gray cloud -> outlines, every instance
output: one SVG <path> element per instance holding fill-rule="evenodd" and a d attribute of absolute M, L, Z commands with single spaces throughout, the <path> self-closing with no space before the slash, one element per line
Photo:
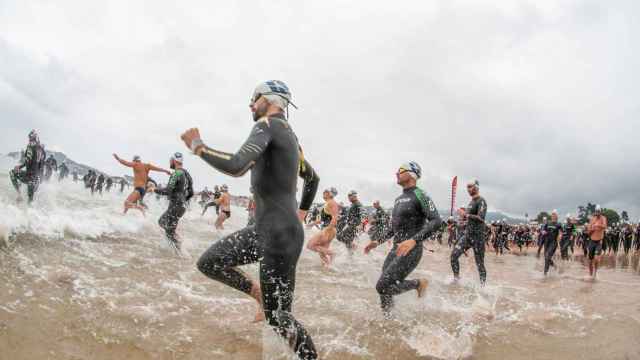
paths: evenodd
<path fill-rule="evenodd" d="M 186 7 L 169 2 L 89 4 L 77 5 L 9 3 L 0 4 L 0 109 L 3 122 L 2 151 L 21 148 L 29 128 L 38 128 L 48 146 L 61 148 L 74 158 L 117 174 L 127 172 L 109 158 L 114 150 L 125 156 L 136 154 L 164 166 L 171 151 L 184 150 L 177 135 L 189 126 L 200 126 L 208 144 L 231 152 L 239 147 L 252 125 L 246 103 L 256 82 L 270 78 L 285 79 L 302 109 L 293 112 L 291 122 L 305 149 L 305 153 L 322 176 L 323 187 L 337 186 L 343 194 L 356 187 L 366 202 L 378 198 L 389 203 L 398 192 L 393 175 L 398 165 L 407 160 L 419 161 L 426 171 L 422 184 L 442 209 L 448 207 L 450 179 L 457 174 L 462 182 L 478 177 L 491 208 L 518 215 L 556 208 L 563 212 L 575 211 L 575 206 L 589 201 L 626 210 L 638 218 L 640 196 L 631 183 L 640 175 L 634 130 L 640 110 L 635 97 L 639 56 L 632 43 L 639 30 L 631 16 L 639 10 L 636 2 L 558 1 L 470 1 L 405 2 L 400 6 L 387 2 L 313 2 L 277 1 L 260 4 L 212 4 L 204 2 Z M 193 157 L 186 158 L 198 185 L 227 182 L 238 192 L 246 193 L 249 179 L 226 179 Z M 459 202 L 468 199 L 461 186 Z"/>

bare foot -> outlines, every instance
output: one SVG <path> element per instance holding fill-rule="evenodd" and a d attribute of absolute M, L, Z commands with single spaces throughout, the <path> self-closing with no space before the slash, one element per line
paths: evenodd
<path fill-rule="evenodd" d="M 257 323 L 265 321 L 265 318 L 264 311 L 261 306 L 260 306 L 256 313 L 254 318 L 253 323 Z"/>
<path fill-rule="evenodd" d="M 417 290 L 418 294 L 418 298 L 423 298 L 426 293 L 426 291 L 428 287 L 428 281 L 425 279 L 420 279 L 418 280 L 419 284 Z"/>

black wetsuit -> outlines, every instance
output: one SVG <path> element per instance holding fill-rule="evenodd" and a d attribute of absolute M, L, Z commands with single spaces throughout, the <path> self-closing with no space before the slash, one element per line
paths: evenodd
<path fill-rule="evenodd" d="M 105 178 L 103 174 L 100 174 L 97 179 L 95 190 L 102 194 L 104 181 L 105 181 Z"/>
<path fill-rule="evenodd" d="M 45 181 L 49 181 L 54 171 L 57 171 L 57 162 L 53 156 L 54 155 L 50 155 L 50 157 L 46 159 L 45 164 L 45 172 L 44 177 Z"/>
<path fill-rule="evenodd" d="M 320 212 L 320 225 L 322 229 L 323 229 L 330 225 L 331 222 L 333 217 L 332 216 L 332 215 L 326 212 L 323 207 L 321 211 Z"/>
<path fill-rule="evenodd" d="M 120 192 L 122 193 L 124 190 L 125 184 L 126 186 L 126 181 L 123 179 L 121 179 L 120 184 Z"/>
<path fill-rule="evenodd" d="M 358 233 L 358 229 L 361 224 L 362 220 L 362 205 L 359 201 L 355 201 L 351 206 L 348 211 L 347 216 L 346 226 L 344 228 L 336 237 L 337 240 L 344 243 L 349 248 L 353 247 L 353 243 Z"/>
<path fill-rule="evenodd" d="M 537 246 L 538 244 L 537 256 L 540 256 L 541 251 L 544 247 L 545 243 L 545 238 L 543 234 L 543 229 L 545 228 L 546 224 L 547 223 L 544 223 L 540 226 L 538 234 Z"/>
<path fill-rule="evenodd" d="M 217 200 L 221 197 L 222 193 L 219 191 L 215 191 L 213 195 L 213 201 L 208 202 L 204 207 L 203 210 L 202 215 L 204 215 L 209 207 L 215 206 L 216 210 L 216 215 L 219 215 L 219 211 L 220 205 L 215 201 Z"/>
<path fill-rule="evenodd" d="M 459 258 L 468 248 L 473 248 L 475 261 L 479 274 L 481 283 L 484 284 L 486 281 L 486 269 L 484 264 L 485 242 L 485 225 L 484 221 L 487 210 L 487 205 L 485 199 L 479 196 L 470 202 L 466 210 L 467 215 L 476 215 L 483 220 L 479 220 L 474 217 L 468 217 L 467 220 L 466 232 L 454 248 L 451 254 L 451 265 L 454 276 L 458 279 L 460 269 L 459 262 Z"/>
<path fill-rule="evenodd" d="M 69 173 L 69 169 L 65 163 L 62 163 L 59 167 L 59 169 L 58 180 L 61 181 L 67 177 Z"/>
<path fill-rule="evenodd" d="M 186 204 L 193 196 L 193 181 L 190 175 L 186 169 L 176 169 L 172 174 L 165 188 L 158 188 L 155 190 L 156 194 L 168 196 L 169 200 L 169 204 L 168 208 L 159 219 L 158 223 L 160 227 L 164 229 L 167 239 L 172 242 L 176 249 L 180 251 L 180 243 L 176 237 L 176 229 L 179 221 L 186 211 Z"/>
<path fill-rule="evenodd" d="M 298 175 L 305 179 L 299 208 L 306 211 L 310 208 L 317 191 L 319 179 L 315 172 L 304 158 L 295 135 L 283 114 L 277 114 L 257 121 L 248 139 L 236 154 L 230 154 L 204 147 L 199 156 L 209 164 L 224 173 L 234 176 L 241 176 L 251 169 L 251 182 L 256 203 L 256 226 L 243 229 L 228 236 L 213 244 L 202 256 L 198 262 L 198 269 L 211 278 L 250 295 L 252 283 L 243 273 L 234 268 L 239 265 L 260 262 L 260 282 L 264 310 L 267 321 L 279 335 L 285 338 L 300 359 L 316 359 L 318 355 L 310 335 L 291 313 L 295 283 L 296 267 L 304 242 L 304 229 L 297 215 L 296 188 Z"/>
<path fill-rule="evenodd" d="M 640 251 L 640 224 L 636 227 L 634 243 L 634 247 L 636 251 Z"/>
<path fill-rule="evenodd" d="M 583 252 L 585 259 L 588 255 L 588 251 L 590 242 L 590 238 L 587 230 L 585 225 L 580 235 L 582 248 L 583 248 Z"/>
<path fill-rule="evenodd" d="M 633 232 L 631 228 L 627 227 L 625 227 L 618 239 L 622 236 L 622 239 L 625 255 L 629 255 L 628 254 L 632 246 L 632 242 Z"/>
<path fill-rule="evenodd" d="M 572 223 L 568 222 L 562 226 L 562 236 L 560 245 L 561 249 L 561 257 L 564 261 L 569 259 L 569 248 L 572 247 L 572 237 L 576 226 Z"/>
<path fill-rule="evenodd" d="M 109 176 L 106 180 L 106 186 L 105 190 L 108 192 L 110 192 L 111 189 L 113 184 L 113 179 L 110 177 Z"/>
<path fill-rule="evenodd" d="M 384 235 L 382 241 L 385 241 L 393 237 L 393 247 L 386 257 L 379 280 L 376 285 L 376 289 L 380 297 L 383 312 L 387 312 L 393 307 L 393 296 L 418 288 L 419 284 L 418 280 L 405 280 L 408 275 L 416 268 L 420 261 L 423 253 L 423 241 L 427 239 L 440 228 L 442 221 L 437 211 L 434 203 L 420 188 L 412 187 L 403 190 L 402 194 L 395 201 L 392 217 L 392 226 Z M 396 255 L 398 244 L 409 239 L 415 240 L 417 244 L 407 255 L 401 256 Z"/>
<path fill-rule="evenodd" d="M 24 152 L 24 156 L 17 170 L 13 168 L 10 172 L 10 178 L 13 185 L 17 192 L 20 192 L 21 183 L 27 184 L 27 190 L 28 202 L 32 202 L 41 180 L 42 168 L 43 170 L 46 155 L 43 146 L 39 144 L 29 144 Z"/>
<path fill-rule="evenodd" d="M 543 228 L 545 233 L 544 234 L 545 261 L 544 268 L 544 272 L 545 276 L 548 273 L 550 266 L 555 266 L 553 261 L 553 257 L 557 249 L 558 243 L 558 236 L 562 231 L 562 225 L 556 222 L 550 222 L 545 224 Z"/>
<path fill-rule="evenodd" d="M 389 216 L 384 209 L 381 207 L 376 209 L 373 218 L 372 225 L 369 232 L 369 235 L 372 241 L 380 241 L 385 233 L 389 227 Z"/>

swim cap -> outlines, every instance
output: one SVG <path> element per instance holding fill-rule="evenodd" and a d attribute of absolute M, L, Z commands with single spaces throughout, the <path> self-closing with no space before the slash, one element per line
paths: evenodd
<path fill-rule="evenodd" d="M 472 185 L 478 188 L 479 188 L 479 181 L 476 179 L 468 183 L 468 185 Z"/>
<path fill-rule="evenodd" d="M 400 166 L 400 170 L 402 170 L 410 172 L 411 174 L 415 175 L 414 177 L 416 180 L 421 178 L 421 175 L 422 171 L 420 165 L 413 161 L 408 161 L 410 162 L 405 163 Z"/>
<path fill-rule="evenodd" d="M 297 106 L 291 102 L 291 93 L 287 85 L 283 82 L 279 80 L 270 80 L 259 84 L 255 89 L 249 104 L 253 105 L 262 96 L 266 98 L 270 103 L 278 106 L 283 109 L 286 109 L 290 103 L 297 110 Z"/>
<path fill-rule="evenodd" d="M 601 212 L 601 210 L 602 210 L 600 205 L 596 205 L 595 210 L 596 214 L 597 212 Z"/>
<path fill-rule="evenodd" d="M 224 192 L 228 191 L 228 186 L 225 184 L 224 184 L 219 188 Z"/>
<path fill-rule="evenodd" d="M 39 138 L 37 133 L 35 130 L 31 130 L 28 136 L 29 140 L 29 141 L 31 144 L 35 144 L 39 143 Z"/>
<path fill-rule="evenodd" d="M 351 190 L 348 194 L 348 196 L 357 196 L 358 194 L 355 190 Z"/>
<path fill-rule="evenodd" d="M 133 161 L 135 162 L 137 161 L 141 161 L 141 159 L 139 155 L 134 155 L 133 157 Z"/>
<path fill-rule="evenodd" d="M 176 152 L 171 156 L 171 160 L 178 162 L 182 164 L 183 162 L 183 156 L 180 152 Z"/>

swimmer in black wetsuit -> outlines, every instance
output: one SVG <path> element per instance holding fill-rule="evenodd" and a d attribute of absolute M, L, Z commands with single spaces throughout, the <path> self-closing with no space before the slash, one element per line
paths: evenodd
<path fill-rule="evenodd" d="M 239 177 L 251 169 L 251 181 L 256 203 L 256 226 L 246 228 L 228 236 L 213 244 L 202 256 L 198 262 L 198 269 L 209 277 L 245 293 L 261 301 L 267 321 L 279 335 L 285 338 L 298 357 L 302 359 L 316 359 L 318 355 L 310 335 L 291 313 L 295 283 L 296 265 L 304 243 L 304 233 L 302 222 L 316 194 L 319 178 L 304 157 L 297 139 L 284 113 L 290 102 L 290 93 L 285 84 L 279 81 L 268 81 L 257 86 L 250 105 L 256 122 L 247 140 L 236 154 L 231 154 L 212 149 L 204 145 L 197 129 L 190 129 L 181 136 L 188 148 L 211 166 L 228 175 Z M 235 268 L 236 266 L 260 262 L 260 285 L 256 284 Z M 298 174 L 305 180 L 301 200 L 297 211 L 296 188 Z"/>
<path fill-rule="evenodd" d="M 27 185 L 27 190 L 28 202 L 31 203 L 38 188 L 41 180 L 41 176 L 45 163 L 46 154 L 44 148 L 40 143 L 39 138 L 35 130 L 32 130 L 28 136 L 29 141 L 23 157 L 18 165 L 16 165 L 9 173 L 12 184 L 18 193 L 17 201 L 21 201 L 22 197 L 20 193 L 21 182 Z"/>
<path fill-rule="evenodd" d="M 168 196 L 169 200 L 169 204 L 168 208 L 158 221 L 159 226 L 164 229 L 167 239 L 178 255 L 180 254 L 181 244 L 176 235 L 176 229 L 179 221 L 186 211 L 186 203 L 194 196 L 193 187 L 193 181 L 187 170 L 182 167 L 183 163 L 183 157 L 181 153 L 177 152 L 170 158 L 170 167 L 174 170 L 165 188 L 156 188 L 152 190 L 157 194 Z"/>
<path fill-rule="evenodd" d="M 358 234 L 358 229 L 362 221 L 362 205 L 358 199 L 357 191 L 353 190 L 348 193 L 348 198 L 351 203 L 351 205 L 347 213 L 346 225 L 342 231 L 336 236 L 337 240 L 344 243 L 348 249 L 352 251 L 356 248 L 354 241 Z"/>
<path fill-rule="evenodd" d="M 567 213 L 566 222 L 562 227 L 562 235 L 560 244 L 561 250 L 561 259 L 565 260 L 569 260 L 569 249 L 572 245 L 572 240 L 573 234 L 575 230 L 575 224 L 574 224 L 570 214 Z"/>
<path fill-rule="evenodd" d="M 551 215 L 551 222 L 545 224 L 543 230 L 545 235 L 544 244 L 545 253 L 544 275 L 547 276 L 550 266 L 555 266 L 553 261 L 553 257 L 557 249 L 558 243 L 562 237 L 562 225 L 558 223 L 558 216 L 557 211 L 554 210 Z"/>
<path fill-rule="evenodd" d="M 417 290 L 419 298 L 424 296 L 428 283 L 426 279 L 412 280 L 406 280 L 407 276 L 418 266 L 423 253 L 423 241 L 427 239 L 440 228 L 442 221 L 433 202 L 416 184 L 421 175 L 421 168 L 416 162 L 410 162 L 401 166 L 396 174 L 398 184 L 403 187 L 403 194 L 396 199 L 392 215 L 392 226 L 381 241 L 371 241 L 364 249 L 365 254 L 387 240 L 393 237 L 393 247 L 385 260 L 381 275 L 376 285 L 376 289 L 380 297 L 382 310 L 387 316 L 393 305 L 393 296 L 412 290 Z"/>
<path fill-rule="evenodd" d="M 466 222 L 466 231 L 454 248 L 451 254 L 451 265 L 455 280 L 458 280 L 460 271 L 459 258 L 467 249 L 473 248 L 476 265 L 479 273 L 481 284 L 485 285 L 487 273 L 484 263 L 485 241 L 485 218 L 487 210 L 487 205 L 485 199 L 479 195 L 479 184 L 477 180 L 467 185 L 467 189 L 469 194 L 472 198 L 464 214 Z"/>

